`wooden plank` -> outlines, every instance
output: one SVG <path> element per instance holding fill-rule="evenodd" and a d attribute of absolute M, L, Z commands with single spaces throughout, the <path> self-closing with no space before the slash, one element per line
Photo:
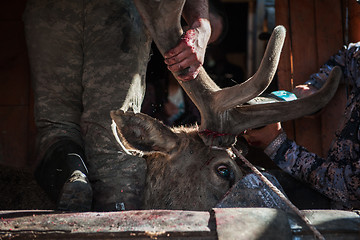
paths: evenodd
<path fill-rule="evenodd" d="M 276 16 L 276 25 L 282 25 L 287 29 L 287 33 L 282 51 L 279 62 L 278 71 L 277 69 L 278 81 L 279 89 L 290 91 L 292 91 L 292 87 L 291 80 L 292 79 L 291 72 L 291 34 L 289 14 L 289 9 L 288 0 L 276 0 L 275 4 Z"/>
<path fill-rule="evenodd" d="M 291 31 L 289 11 L 289 0 L 275 0 L 276 22 L 277 25 L 283 25 L 287 30 L 287 36 L 286 36 L 282 52 L 280 59 L 277 73 L 278 79 L 278 88 L 282 90 L 292 91 L 293 88 L 292 83 L 292 72 L 291 65 L 292 61 L 291 50 Z M 282 125 L 287 134 L 290 139 L 294 139 L 295 137 L 294 121 L 289 121 L 282 123 Z"/>
<path fill-rule="evenodd" d="M 141 210 L 139 211 L 104 212 L 68 213 L 38 212 L 26 212 L 25 216 L 20 216 L 18 211 L 15 216 L 10 212 L 0 212 L 0 239 L 5 239 L 10 236 L 22 239 L 34 238 L 39 239 L 50 239 L 54 238 L 59 239 L 100 239 L 155 238 L 182 239 L 186 238 L 193 239 L 216 239 L 216 234 L 215 227 L 210 223 L 210 212 L 163 210 Z"/>
<path fill-rule="evenodd" d="M 317 52 L 316 39 L 315 16 L 315 9 L 314 0 L 304 0 L 302 1 L 290 0 L 289 4 L 290 10 L 290 17 L 292 42 L 293 64 L 293 71 L 294 85 L 303 84 L 309 77 L 313 73 L 317 71 Z M 297 143 L 320 155 L 322 150 L 321 145 L 321 124 L 319 116 L 315 114 L 315 116 L 302 118 L 295 121 L 295 139 Z"/>
<path fill-rule="evenodd" d="M 341 0 L 316 0 L 315 3 L 316 39 L 317 47 L 317 55 L 318 53 L 317 66 L 318 68 L 326 62 L 329 58 L 331 56 L 337 53 L 342 47 L 344 43 L 343 42 L 342 13 Z"/>
<path fill-rule="evenodd" d="M 331 56 L 337 53 L 343 47 L 343 37 L 342 14 L 341 0 L 317 0 L 315 3 L 316 30 L 317 48 L 317 54 L 318 56 L 317 65 L 319 69 L 329 58 Z M 335 137 L 335 132 L 339 126 L 346 103 L 346 96 L 345 87 L 341 86 L 335 96 L 323 110 L 321 116 L 321 141 L 322 147 L 321 156 L 326 157 L 331 143 Z"/>
<path fill-rule="evenodd" d="M 323 235 L 327 240 L 332 239 L 336 240 L 341 239 L 359 239 L 360 229 L 360 219 L 359 215 L 355 212 L 350 211 L 334 210 L 302 210 L 302 213 L 308 218 L 312 225 L 316 227 Z M 294 234 L 293 239 L 313 239 L 310 238 L 313 234 L 303 221 L 298 218 L 300 217 L 290 216 L 291 222 L 291 227 Z"/>
<path fill-rule="evenodd" d="M 42 210 L 8 211 L 0 211 L 0 239 L 146 239 L 195 239 L 200 240 L 209 239 L 247 239 L 313 239 L 313 234 L 301 219 L 293 214 L 287 214 L 281 210 L 268 208 L 215 208 L 211 212 L 199 211 L 159 210 L 146 210 L 115 212 L 101 212 L 65 213 Z M 317 229 L 328 239 L 358 239 L 360 231 L 360 215 L 355 211 L 327 210 L 302 210 L 304 214 Z"/>
<path fill-rule="evenodd" d="M 287 215 L 282 210 L 267 208 L 214 208 L 218 237 L 219 240 L 238 239 L 250 240 L 254 239 L 291 239 L 292 235 L 289 224 Z"/>
<path fill-rule="evenodd" d="M 4 106 L 0 108 L 0 164 L 7 165 L 15 167 L 22 167 L 26 164 L 28 150 L 27 145 L 28 135 L 27 137 L 28 123 L 28 107 L 24 106 Z"/>
<path fill-rule="evenodd" d="M 360 4 L 354 0 L 352 1 L 348 1 L 349 7 L 349 41 L 352 42 L 356 42 L 360 41 L 360 30 L 359 32 L 360 26 Z"/>

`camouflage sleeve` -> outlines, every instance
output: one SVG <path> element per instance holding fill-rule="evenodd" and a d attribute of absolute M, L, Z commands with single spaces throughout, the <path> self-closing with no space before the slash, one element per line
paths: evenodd
<path fill-rule="evenodd" d="M 360 176 L 357 169 L 356 162 L 351 163 L 341 159 L 337 161 L 333 161 L 330 159 L 325 159 L 320 157 L 315 154 L 310 152 L 305 148 L 296 144 L 295 142 L 282 136 L 276 146 L 270 151 L 268 146 L 265 152 L 281 169 L 300 180 L 310 184 L 315 189 L 336 202 L 341 202 L 343 206 L 349 206 L 349 200 L 357 205 L 360 203 L 360 194 L 359 190 Z"/>
<path fill-rule="evenodd" d="M 309 80 L 305 82 L 305 84 L 314 86 L 315 88 L 320 89 L 326 81 L 333 67 L 336 66 L 340 66 L 344 75 L 343 82 L 348 84 L 355 85 L 354 81 L 349 81 L 349 79 L 353 79 L 353 75 L 355 74 L 356 68 L 356 62 L 353 60 L 356 59 L 360 53 L 360 42 L 352 43 L 347 46 L 344 46 L 337 54 L 332 56 L 320 69 L 318 73 L 315 73 L 310 76 Z"/>
<path fill-rule="evenodd" d="M 345 206 L 360 206 L 360 146 L 359 142 L 360 138 L 360 128 L 359 124 L 360 114 L 360 83 L 360 42 L 357 43 L 352 43 L 346 46 L 335 55 L 330 58 L 321 68 L 319 72 L 312 75 L 306 84 L 315 84 L 315 87 L 320 88 L 326 80 L 331 70 L 335 66 L 341 66 L 344 76 L 344 82 L 353 86 L 353 94 L 350 95 L 347 106 L 347 111 L 349 111 L 349 116 L 339 134 L 335 140 L 327 158 L 322 158 L 295 143 L 287 138 L 285 133 L 280 134 L 264 151 L 281 169 L 295 177 L 310 184 L 313 188 L 337 202 L 341 202 Z"/>

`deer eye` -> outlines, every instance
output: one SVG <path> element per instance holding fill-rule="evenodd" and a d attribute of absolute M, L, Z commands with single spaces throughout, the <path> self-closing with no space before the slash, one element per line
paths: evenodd
<path fill-rule="evenodd" d="M 217 172 L 221 177 L 225 179 L 229 179 L 231 175 L 231 173 L 228 167 L 229 166 L 223 165 L 219 165 L 217 168 Z"/>

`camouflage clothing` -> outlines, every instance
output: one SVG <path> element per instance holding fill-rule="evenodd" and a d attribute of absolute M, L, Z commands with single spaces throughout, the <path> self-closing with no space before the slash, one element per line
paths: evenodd
<path fill-rule="evenodd" d="M 139 112 L 144 95 L 146 66 L 149 57 L 150 45 L 151 40 L 132 1 L 128 0 L 28 0 L 24 17 L 26 34 L 35 98 L 35 118 L 38 131 L 37 146 L 38 160 L 42 159 L 48 148 L 62 139 L 70 139 L 85 147 L 90 180 L 94 189 L 94 199 L 95 209 L 102 210 L 111 210 L 120 209 L 124 206 L 130 208 L 139 207 L 139 195 L 145 179 L 146 163 L 142 158 L 125 155 L 114 139 L 111 129 L 110 110 L 131 108 L 135 111 Z"/>
<path fill-rule="evenodd" d="M 328 62 L 320 68 L 320 72 L 312 75 L 307 83 L 313 84 L 316 86 L 321 87 L 326 80 L 331 70 L 335 66 L 340 66 L 344 74 L 344 82 L 353 86 L 347 104 L 343 123 L 337 132 L 331 148 L 326 159 L 321 158 L 313 153 L 308 152 L 305 148 L 298 145 L 294 142 L 281 135 L 270 144 L 265 151 L 276 164 L 285 171 L 301 180 L 310 183 L 314 188 L 334 201 L 336 207 L 345 208 L 360 208 L 360 42 L 345 47 L 336 55 L 330 58 Z"/>

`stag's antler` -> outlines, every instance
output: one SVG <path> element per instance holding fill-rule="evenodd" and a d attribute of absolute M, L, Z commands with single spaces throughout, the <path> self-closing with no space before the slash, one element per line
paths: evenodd
<path fill-rule="evenodd" d="M 228 88 L 222 89 L 217 86 L 202 68 L 197 78 L 194 80 L 184 82 L 178 79 L 179 83 L 200 111 L 201 117 L 200 131 L 204 131 L 221 133 L 223 134 L 205 134 L 201 135 L 205 143 L 209 145 L 229 146 L 234 142 L 236 135 L 247 129 L 261 126 L 278 121 L 284 121 L 300 117 L 315 112 L 326 104 L 331 99 L 335 92 L 339 81 L 341 77 L 341 73 L 340 69 L 334 70 L 323 89 L 316 94 L 302 99 L 290 102 L 273 103 L 257 105 L 241 105 L 244 103 L 261 94 L 268 86 L 271 82 L 276 71 L 285 37 L 285 27 L 279 26 L 274 29 L 258 71 L 244 83 Z M 137 8 L 153 38 L 158 48 L 162 54 L 176 46 L 183 32 L 180 23 L 181 15 L 185 0 L 134 0 Z"/>

